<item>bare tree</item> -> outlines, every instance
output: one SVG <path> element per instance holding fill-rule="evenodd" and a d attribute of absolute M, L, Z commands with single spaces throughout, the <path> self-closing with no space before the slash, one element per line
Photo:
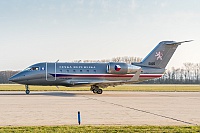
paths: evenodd
<path fill-rule="evenodd" d="M 196 83 L 200 82 L 199 81 L 199 75 L 200 63 L 197 63 L 193 65 L 194 73 L 194 78 Z"/>
<path fill-rule="evenodd" d="M 183 83 L 184 71 L 184 69 L 182 67 L 180 70 L 180 79 L 181 83 Z"/>
<path fill-rule="evenodd" d="M 112 62 L 120 62 L 122 57 L 114 57 L 113 59 L 112 57 Z"/>
<path fill-rule="evenodd" d="M 185 74 L 186 80 L 188 80 L 189 83 L 191 80 L 191 74 L 193 63 L 184 63 L 185 69 Z"/>

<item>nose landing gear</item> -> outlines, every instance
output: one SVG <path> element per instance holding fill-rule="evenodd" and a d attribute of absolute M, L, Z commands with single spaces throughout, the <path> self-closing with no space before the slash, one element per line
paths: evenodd
<path fill-rule="evenodd" d="M 25 92 L 26 94 L 30 94 L 29 86 L 27 85 L 25 85 L 26 91 Z"/>
<path fill-rule="evenodd" d="M 94 94 L 102 94 L 103 90 L 101 89 L 97 86 L 91 86 L 91 89 L 89 90 L 93 91 Z"/>

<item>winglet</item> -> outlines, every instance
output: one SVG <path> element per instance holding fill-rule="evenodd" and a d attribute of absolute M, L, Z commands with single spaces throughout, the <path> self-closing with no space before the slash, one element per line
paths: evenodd
<path fill-rule="evenodd" d="M 138 81 L 139 78 L 142 70 L 141 68 L 139 69 L 138 70 L 135 74 L 129 81 L 132 82 Z"/>

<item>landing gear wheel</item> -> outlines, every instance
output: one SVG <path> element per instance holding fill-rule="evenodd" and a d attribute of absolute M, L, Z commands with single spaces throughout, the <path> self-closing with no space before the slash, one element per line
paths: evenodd
<path fill-rule="evenodd" d="M 92 90 L 94 94 L 98 93 L 98 90 L 96 89 L 94 89 Z"/>
<path fill-rule="evenodd" d="M 102 94 L 103 90 L 102 89 L 98 89 L 97 92 L 97 94 Z"/>
<path fill-rule="evenodd" d="M 26 92 L 25 90 L 26 94 L 30 94 L 30 90 L 26 90 Z"/>
<path fill-rule="evenodd" d="M 91 89 L 89 90 L 93 91 L 94 94 L 102 94 L 103 90 L 101 88 L 100 90 L 98 86 L 91 86 Z"/>
<path fill-rule="evenodd" d="M 25 85 L 26 91 L 25 92 L 26 94 L 30 94 L 29 86 L 27 85 Z"/>

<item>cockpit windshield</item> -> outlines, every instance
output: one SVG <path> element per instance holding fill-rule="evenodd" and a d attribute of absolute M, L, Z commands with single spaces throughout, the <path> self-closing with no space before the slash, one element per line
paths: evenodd
<path fill-rule="evenodd" d="M 39 71 L 40 70 L 39 67 L 29 67 L 24 70 L 26 71 Z"/>

